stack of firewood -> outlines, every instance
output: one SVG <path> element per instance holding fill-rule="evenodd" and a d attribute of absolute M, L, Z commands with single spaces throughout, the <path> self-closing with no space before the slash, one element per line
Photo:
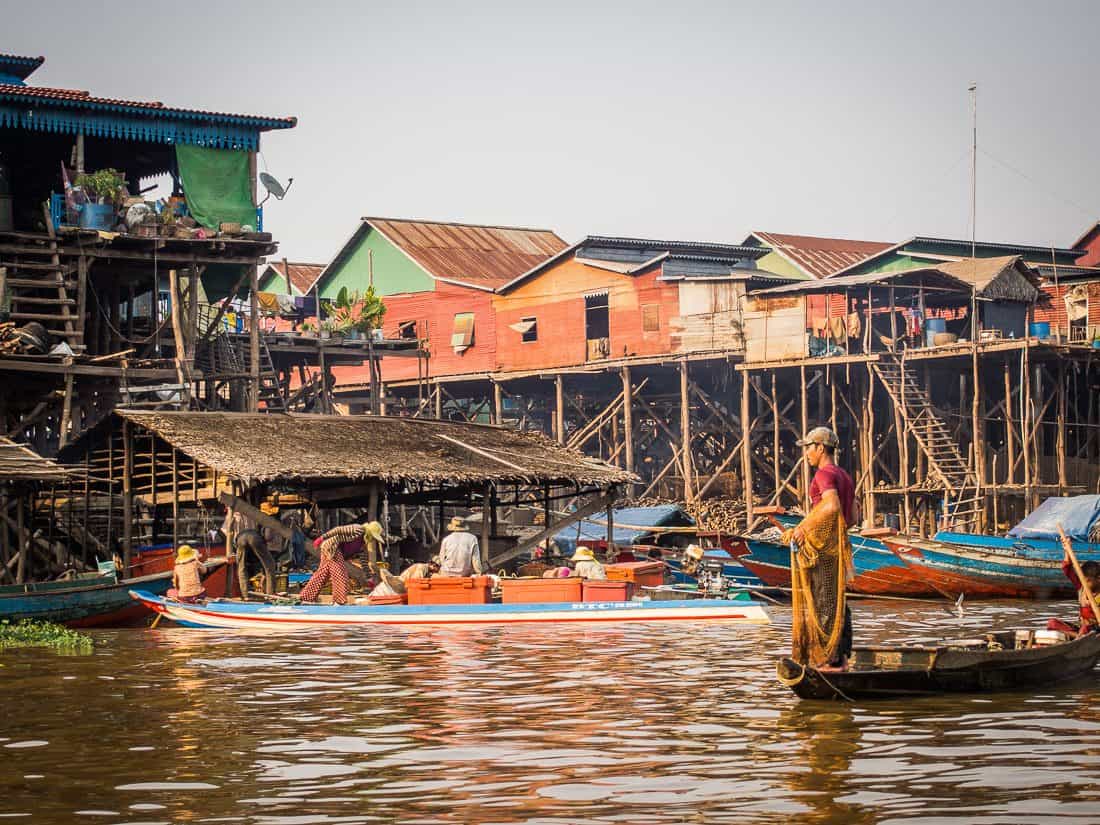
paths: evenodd
<path fill-rule="evenodd" d="M 14 354 L 20 351 L 21 344 L 16 325 L 12 322 L 4 322 L 0 324 L 0 354 Z"/>
<path fill-rule="evenodd" d="M 687 504 L 685 508 L 695 521 L 698 528 L 703 531 L 718 531 L 726 533 L 731 533 L 743 529 L 745 521 L 745 508 L 742 502 L 724 498 L 720 499 L 716 498 Z"/>

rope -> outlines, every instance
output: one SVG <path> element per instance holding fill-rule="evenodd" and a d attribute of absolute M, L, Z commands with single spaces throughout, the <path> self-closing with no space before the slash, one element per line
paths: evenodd
<path fill-rule="evenodd" d="M 784 661 L 779 659 L 776 663 L 776 677 L 779 682 L 786 687 L 791 688 L 802 682 L 806 674 L 806 665 L 802 663 L 796 663 L 800 666 L 801 671 L 797 677 L 791 678 L 783 676 L 780 670 Z"/>

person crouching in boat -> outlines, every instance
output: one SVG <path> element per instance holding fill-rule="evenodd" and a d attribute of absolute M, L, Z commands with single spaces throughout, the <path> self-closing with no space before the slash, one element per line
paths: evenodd
<path fill-rule="evenodd" d="M 570 559 L 574 564 L 573 573 L 582 578 L 594 580 L 607 580 L 605 567 L 596 559 L 592 549 L 585 547 L 578 547 Z"/>
<path fill-rule="evenodd" d="M 834 463 L 839 441 L 837 435 L 827 427 L 817 427 L 796 443 L 804 448 L 805 461 L 816 471 L 809 490 L 812 507 L 808 515 L 795 527 L 784 532 L 782 541 L 792 548 L 792 659 L 820 670 L 840 670 L 845 668 L 852 648 L 851 615 L 845 600 L 846 581 L 852 576 L 852 552 L 847 530 L 859 517 L 854 492 L 854 484 L 849 474 Z"/>
<path fill-rule="evenodd" d="M 206 598 L 207 594 L 202 583 L 202 577 L 205 569 L 198 557 L 197 551 L 189 545 L 184 544 L 179 547 L 172 574 L 172 588 L 168 590 L 167 597 L 183 603 L 196 603 Z"/>
<path fill-rule="evenodd" d="M 1067 551 L 1064 555 L 1062 570 L 1077 591 L 1079 607 L 1079 625 L 1074 625 L 1054 618 L 1048 621 L 1047 629 L 1058 631 L 1074 636 L 1082 636 L 1092 632 L 1097 632 L 1100 628 L 1086 592 Z M 1100 593 L 1100 564 L 1094 561 L 1087 561 L 1081 564 L 1081 571 L 1087 581 L 1094 596 Z"/>
<path fill-rule="evenodd" d="M 317 569 L 300 592 L 300 601 L 305 602 L 316 602 L 325 584 L 331 581 L 333 604 L 346 605 L 350 577 L 347 560 L 349 552 L 353 557 L 366 548 L 369 566 L 373 569 L 379 557 L 384 535 L 380 522 L 373 521 L 368 523 L 337 526 L 323 534 L 319 545 L 320 561 Z"/>

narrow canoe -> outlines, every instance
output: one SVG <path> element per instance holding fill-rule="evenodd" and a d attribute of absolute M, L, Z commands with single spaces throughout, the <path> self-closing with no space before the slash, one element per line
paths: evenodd
<path fill-rule="evenodd" d="M 74 627 L 105 627 L 131 624 L 149 615 L 149 609 L 129 598 L 129 592 L 136 587 L 157 596 L 165 595 L 172 584 L 172 572 L 168 571 L 119 581 L 90 578 L 6 586 L 0 589 L 0 619 L 14 620 L 29 619 L 49 621 Z M 210 592 L 225 592 L 227 566 L 222 558 L 208 562 L 204 584 Z"/>
<path fill-rule="evenodd" d="M 231 600 L 214 600 L 195 605 L 176 602 L 146 591 L 134 590 L 130 595 L 135 601 L 177 623 L 189 627 L 284 630 L 371 625 L 475 625 L 554 622 L 623 622 L 712 621 L 736 624 L 769 624 L 770 620 L 762 605 L 748 598 L 651 601 L 555 603 L 540 604 L 430 605 L 330 605 L 308 604 L 287 605 Z"/>
<path fill-rule="evenodd" d="M 1014 650 L 1015 634 L 1011 631 L 987 635 L 1000 649 L 976 649 L 972 646 L 908 647 L 855 648 L 849 669 L 842 672 L 824 672 L 801 665 L 786 657 L 777 663 L 777 677 L 802 699 L 835 699 L 886 698 L 907 695 L 989 692 L 1041 688 L 1090 673 L 1100 659 L 1100 634 L 1091 634 L 1060 644 Z"/>

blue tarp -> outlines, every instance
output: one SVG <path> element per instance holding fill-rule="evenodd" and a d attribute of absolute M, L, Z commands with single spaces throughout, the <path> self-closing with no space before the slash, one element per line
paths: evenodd
<path fill-rule="evenodd" d="M 1090 542 L 1090 532 L 1100 516 L 1100 495 L 1085 495 L 1072 497 L 1050 497 L 1008 533 L 1010 538 L 1058 540 L 1058 524 L 1070 539 L 1081 542 Z"/>
<path fill-rule="evenodd" d="M 647 534 L 647 530 L 631 527 L 623 527 L 619 525 L 633 525 L 641 527 L 667 526 L 680 524 L 689 525 L 694 523 L 688 515 L 677 505 L 662 505 L 658 506 L 614 509 L 614 522 L 613 541 L 620 545 L 631 545 Z M 602 523 L 590 523 L 586 521 L 567 528 L 554 536 L 554 541 L 563 553 L 572 554 L 576 547 L 579 527 L 579 538 L 583 540 L 602 540 L 606 538 L 606 526 Z M 595 514 L 591 517 L 602 521 L 606 517 L 600 514 Z"/>

